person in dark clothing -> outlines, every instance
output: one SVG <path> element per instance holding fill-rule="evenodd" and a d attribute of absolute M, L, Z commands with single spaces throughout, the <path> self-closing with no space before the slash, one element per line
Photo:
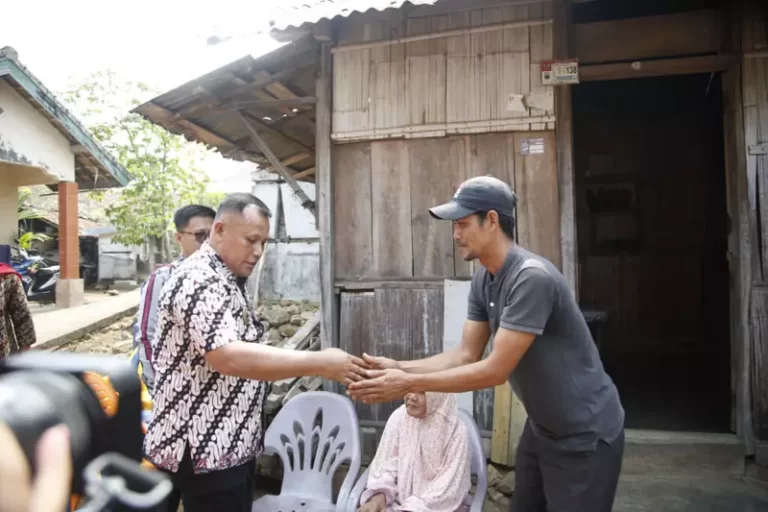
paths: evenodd
<path fill-rule="evenodd" d="M 464 181 L 450 202 L 430 209 L 432 217 L 453 221 L 454 238 L 464 261 L 479 260 L 482 266 L 473 276 L 468 302 L 468 312 L 460 345 L 449 351 L 422 360 L 400 361 L 364 354 L 363 359 L 376 369 L 365 372 L 368 379 L 350 384 L 348 394 L 368 404 L 401 399 L 406 393 L 429 392 L 457 393 L 493 387 L 508 381 L 529 415 L 516 453 L 516 486 L 510 508 L 516 512 L 609 512 L 613 504 L 623 456 L 624 440 L 624 412 L 616 386 L 606 373 L 588 326 L 563 275 L 550 261 L 515 244 L 514 235 L 516 197 L 508 185 L 496 178 L 485 176 Z M 492 334 L 494 346 L 488 358 L 480 359 Z"/>

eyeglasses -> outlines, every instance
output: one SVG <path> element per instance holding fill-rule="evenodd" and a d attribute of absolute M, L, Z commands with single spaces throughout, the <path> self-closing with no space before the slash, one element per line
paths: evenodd
<path fill-rule="evenodd" d="M 206 241 L 209 235 L 209 231 L 203 231 L 193 232 L 181 231 L 178 233 L 186 234 L 194 236 L 196 240 L 198 243 L 202 243 Z"/>

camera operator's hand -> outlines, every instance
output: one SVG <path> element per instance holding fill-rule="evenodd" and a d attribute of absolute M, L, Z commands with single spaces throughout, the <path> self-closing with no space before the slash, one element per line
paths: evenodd
<path fill-rule="evenodd" d="M 36 457 L 37 473 L 33 481 L 30 474 L 30 469 L 25 456 L 12 431 L 4 424 L 0 424 L 0 497 L 0 512 L 57 512 L 64 511 L 68 505 L 72 474 L 69 433 L 66 427 L 62 425 L 49 429 L 41 437 L 36 448 Z"/>

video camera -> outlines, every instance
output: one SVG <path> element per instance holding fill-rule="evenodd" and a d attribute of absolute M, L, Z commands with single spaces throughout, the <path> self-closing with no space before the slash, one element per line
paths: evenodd
<path fill-rule="evenodd" d="M 163 511 L 172 488 L 170 480 L 160 472 L 141 468 L 143 435 L 141 424 L 141 385 L 136 371 L 128 360 L 114 356 L 29 351 L 5 359 L 0 365 L 0 422 L 7 424 L 16 437 L 35 473 L 35 448 L 42 434 L 51 427 L 62 423 L 69 427 L 73 468 L 72 495 L 86 496 L 84 506 L 77 512 L 116 511 Z"/>

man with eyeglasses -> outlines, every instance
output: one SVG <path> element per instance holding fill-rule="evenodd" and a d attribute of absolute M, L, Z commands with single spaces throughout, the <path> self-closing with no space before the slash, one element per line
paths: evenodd
<path fill-rule="evenodd" d="M 181 262 L 196 252 L 208 238 L 216 213 L 213 209 L 203 205 L 191 204 L 178 209 L 174 215 L 174 222 L 176 229 L 175 239 L 181 250 L 180 256 L 176 261 L 158 268 L 148 277 L 142 286 L 139 306 L 133 328 L 133 349 L 138 355 L 140 370 L 144 383 L 151 395 L 154 385 L 154 371 L 151 363 L 152 357 L 152 351 L 151 342 L 154 337 L 157 323 L 157 310 L 160 293 L 164 285 Z"/>

